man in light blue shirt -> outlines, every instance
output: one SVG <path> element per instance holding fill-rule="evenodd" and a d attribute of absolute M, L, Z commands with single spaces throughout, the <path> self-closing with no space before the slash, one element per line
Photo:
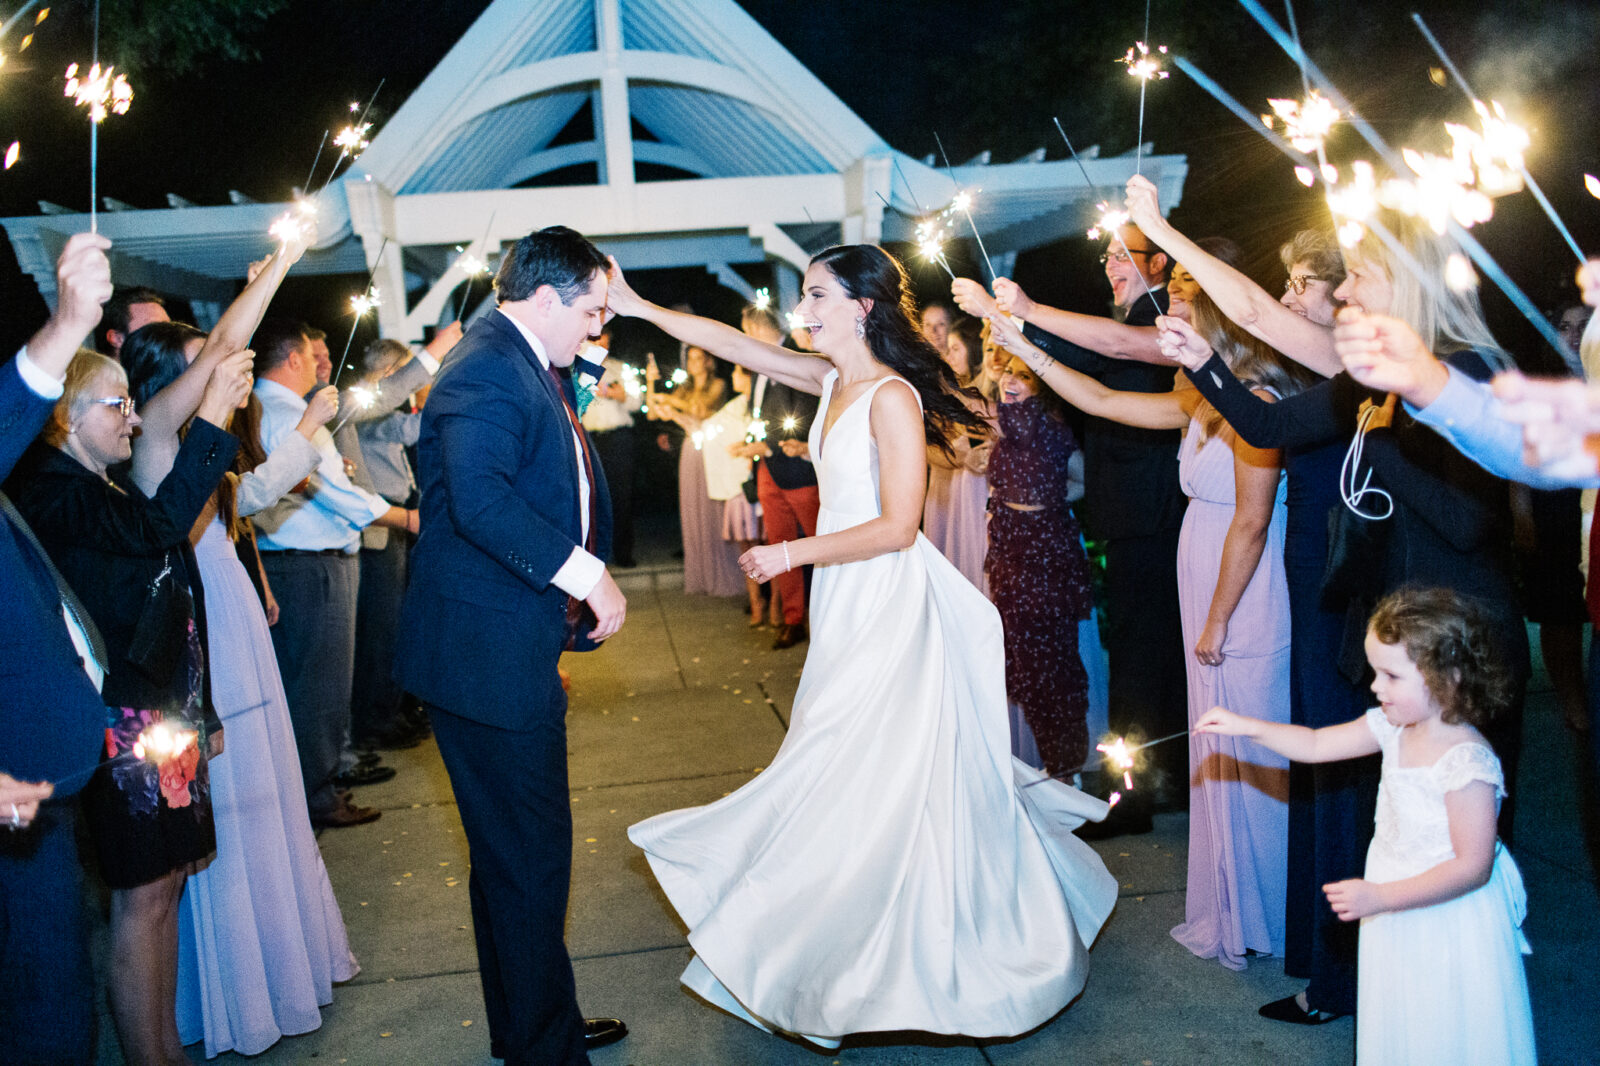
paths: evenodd
<path fill-rule="evenodd" d="M 335 786 L 340 752 L 349 727 L 361 532 L 371 524 L 415 532 L 417 516 L 352 483 L 330 432 L 319 428 L 311 442 L 320 455 L 318 466 L 298 489 L 254 516 L 263 566 L 280 607 L 280 620 L 271 633 L 291 712 L 312 823 L 322 827 L 341 827 L 376 820 L 378 810 L 358 807 Z M 301 326 L 269 319 L 256 332 L 255 392 L 262 406 L 261 444 L 269 452 L 297 425 L 318 375 L 310 341 Z"/>

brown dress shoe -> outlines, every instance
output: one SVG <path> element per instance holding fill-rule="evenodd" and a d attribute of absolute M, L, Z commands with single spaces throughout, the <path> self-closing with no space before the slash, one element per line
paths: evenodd
<path fill-rule="evenodd" d="M 784 624 L 780 629 L 772 645 L 773 650 L 778 650 L 791 647 L 801 642 L 808 640 L 808 631 L 804 622 L 793 624 Z"/>
<path fill-rule="evenodd" d="M 342 804 L 326 814 L 312 817 L 312 823 L 315 828 L 342 828 L 370 823 L 381 817 L 381 810 L 373 807 L 361 807 L 346 799 Z"/>

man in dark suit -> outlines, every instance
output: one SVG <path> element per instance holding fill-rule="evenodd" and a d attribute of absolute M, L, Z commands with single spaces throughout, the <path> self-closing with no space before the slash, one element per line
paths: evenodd
<path fill-rule="evenodd" d="M 1085 468 L 1084 523 L 1088 535 L 1104 544 L 1107 629 L 1102 637 L 1109 656 L 1108 717 L 1113 733 L 1134 732 L 1150 739 L 1184 729 L 1187 723 L 1185 665 L 1176 576 L 1177 543 L 1186 501 L 1178 482 L 1179 432 L 1138 428 L 1086 415 L 1082 435 Z M 1116 390 L 1155 393 L 1172 391 L 1176 367 L 1158 353 L 1154 320 L 1167 311 L 1168 256 L 1150 243 L 1136 226 L 1124 225 L 1111 238 L 1102 259 L 1112 292 L 1114 315 L 1124 326 L 1151 327 L 1136 332 L 1106 327 L 1112 320 L 1052 308 L 1032 301 L 1011 280 L 995 282 L 1001 308 L 1024 319 L 1026 336 L 1050 356 Z M 1079 835 L 1093 837 L 1150 830 L 1150 790 L 1128 794 L 1103 823 L 1086 827 Z M 1150 749 L 1175 803 L 1187 798 L 1187 749 L 1180 744 Z"/>
<path fill-rule="evenodd" d="M 470 891 L 492 1052 L 517 1066 L 573 1066 L 588 1063 L 587 1049 L 620 1038 L 627 1028 L 614 1019 L 584 1020 L 578 1008 L 564 928 L 571 870 L 571 818 L 566 759 L 565 698 L 556 667 L 563 648 L 593 646 L 618 631 L 625 617 L 626 600 L 604 567 L 610 534 L 604 477 L 557 370 L 570 366 L 583 342 L 599 335 L 606 316 L 607 260 L 589 241 L 567 227 L 551 227 L 526 236 L 506 255 L 495 281 L 499 308 L 474 323 L 438 375 L 424 412 L 418 451 L 422 516 L 396 651 L 396 679 L 425 703 L 457 799 L 472 858 Z"/>
<path fill-rule="evenodd" d="M 0 806 L 0 821 L 13 831 L 0 831 L 0 999 L 6 1024 L 0 1026 L 0 1062 L 53 1064 L 89 1062 L 96 1028 L 95 1007 L 71 804 L 60 802 L 85 785 L 103 740 L 106 712 L 96 685 L 109 667 L 98 632 L 6 498 L 0 494 L 0 754 L 0 771 L 24 781 L 56 782 L 54 794 L 30 825 L 10 802 Z M 0 479 L 5 478 L 48 420 L 78 346 L 97 323 L 112 289 L 106 238 L 82 233 L 69 239 L 59 261 L 56 312 L 14 360 L 0 366 Z"/>

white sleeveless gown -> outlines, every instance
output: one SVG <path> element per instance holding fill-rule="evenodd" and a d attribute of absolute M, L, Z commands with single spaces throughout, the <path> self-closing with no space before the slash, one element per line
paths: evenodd
<path fill-rule="evenodd" d="M 1106 814 L 1107 805 L 1012 759 L 1010 752 L 1001 621 L 994 606 L 920 534 L 911 548 L 867 560 L 815 567 L 810 646 L 786 738 L 770 766 L 744 787 L 708 806 L 664 813 L 629 829 L 684 923 L 696 954 L 681 980 L 710 1002 L 765 1029 L 787 1031 L 828 1047 L 852 1032 L 911 1030 L 988 1037 L 1014 1036 L 1046 1022 L 1079 994 L 1088 976 L 1088 949 L 1115 903 L 1117 884 L 1093 851 L 1071 831 Z M 830 372 L 810 437 L 820 488 L 819 536 L 851 527 L 879 516 L 877 449 L 868 416 L 876 385 L 841 414 L 824 442 L 822 430 L 837 375 Z"/>

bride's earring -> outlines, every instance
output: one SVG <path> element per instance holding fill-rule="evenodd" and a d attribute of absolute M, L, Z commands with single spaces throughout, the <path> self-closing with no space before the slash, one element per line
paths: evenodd
<path fill-rule="evenodd" d="M 865 321 L 864 316 L 857 318 L 855 326 L 855 334 L 858 339 L 865 339 Z"/>

